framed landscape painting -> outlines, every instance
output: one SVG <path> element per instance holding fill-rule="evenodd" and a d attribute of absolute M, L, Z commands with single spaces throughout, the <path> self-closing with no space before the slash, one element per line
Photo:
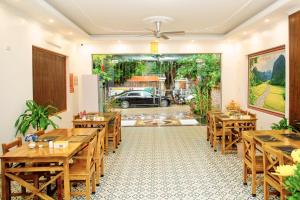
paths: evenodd
<path fill-rule="evenodd" d="M 258 110 L 279 116 L 284 116 L 285 110 L 285 88 L 286 82 L 285 77 L 286 69 L 285 46 L 281 46 L 248 55 L 248 63 L 249 67 L 248 78 L 249 82 L 248 97 L 248 107 L 254 109 Z"/>

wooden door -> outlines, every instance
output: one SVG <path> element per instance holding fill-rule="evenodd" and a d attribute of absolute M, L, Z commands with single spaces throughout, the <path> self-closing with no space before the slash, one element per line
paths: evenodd
<path fill-rule="evenodd" d="M 291 124 L 300 127 L 300 123 L 299 125 L 297 125 L 298 120 L 300 122 L 300 11 L 297 12 L 289 16 L 289 66 L 290 64 L 289 73 L 289 80 L 290 84 L 289 89 L 289 119 Z"/>

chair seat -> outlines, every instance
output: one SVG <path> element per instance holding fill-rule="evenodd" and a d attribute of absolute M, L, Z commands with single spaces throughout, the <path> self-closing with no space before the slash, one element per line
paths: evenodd
<path fill-rule="evenodd" d="M 217 129 L 216 134 L 217 137 L 222 136 L 223 132 L 222 134 L 222 129 Z M 231 134 L 229 130 L 226 130 L 225 133 L 226 137 L 227 136 Z"/>
<path fill-rule="evenodd" d="M 69 173 L 70 175 L 70 179 L 72 179 L 72 175 L 79 176 L 87 176 L 89 175 L 89 171 L 86 170 L 86 161 L 84 160 L 82 161 L 78 161 L 75 163 L 71 165 L 70 164 L 70 169 Z M 94 165 L 93 163 L 91 166 L 91 170 L 94 166 Z"/>

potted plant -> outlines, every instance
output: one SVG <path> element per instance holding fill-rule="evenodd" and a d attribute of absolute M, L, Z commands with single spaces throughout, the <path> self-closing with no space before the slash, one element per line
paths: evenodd
<path fill-rule="evenodd" d="M 273 123 L 271 127 L 272 130 L 289 130 L 297 132 L 295 128 L 293 126 L 289 125 L 287 118 L 283 117 L 285 118 L 283 118 L 277 123 Z"/>
<path fill-rule="evenodd" d="M 193 100 L 190 105 L 192 110 L 194 111 L 194 114 L 198 115 L 203 126 L 206 122 L 206 115 L 207 111 L 211 109 L 212 105 L 211 96 L 212 89 L 219 86 L 221 80 L 220 59 L 219 55 L 211 54 L 204 54 L 202 55 L 197 55 L 189 57 L 183 59 L 178 61 L 180 66 L 177 72 L 177 77 L 182 78 L 186 78 L 194 82 L 193 95 L 195 96 Z"/>
<path fill-rule="evenodd" d="M 61 117 L 55 114 L 57 112 L 57 108 L 54 107 L 50 105 L 46 106 L 42 106 L 37 104 L 37 103 L 32 100 L 27 100 L 26 103 L 26 109 L 18 118 L 15 123 L 15 127 L 17 128 L 16 133 L 16 135 L 19 134 L 25 135 L 30 127 L 31 127 L 36 131 L 43 131 L 47 129 L 49 125 L 53 127 L 54 129 L 58 128 L 57 124 L 56 124 L 48 117 L 50 116 L 57 117 L 55 118 L 61 119 Z"/>
<path fill-rule="evenodd" d="M 292 157 L 295 164 L 293 165 L 287 165 L 279 166 L 276 168 L 276 172 L 275 174 L 280 176 L 285 177 L 285 182 L 284 180 L 285 187 L 289 193 L 288 200 L 299 200 L 300 198 L 300 149 L 299 149 L 292 151 L 291 157 Z"/>

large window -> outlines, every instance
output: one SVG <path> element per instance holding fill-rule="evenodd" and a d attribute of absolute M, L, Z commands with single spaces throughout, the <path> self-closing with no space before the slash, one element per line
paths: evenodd
<path fill-rule="evenodd" d="M 33 46 L 32 50 L 33 60 L 33 100 L 41 105 L 52 105 L 58 108 L 59 112 L 67 109 L 66 98 L 66 56 L 50 51 Z"/>

